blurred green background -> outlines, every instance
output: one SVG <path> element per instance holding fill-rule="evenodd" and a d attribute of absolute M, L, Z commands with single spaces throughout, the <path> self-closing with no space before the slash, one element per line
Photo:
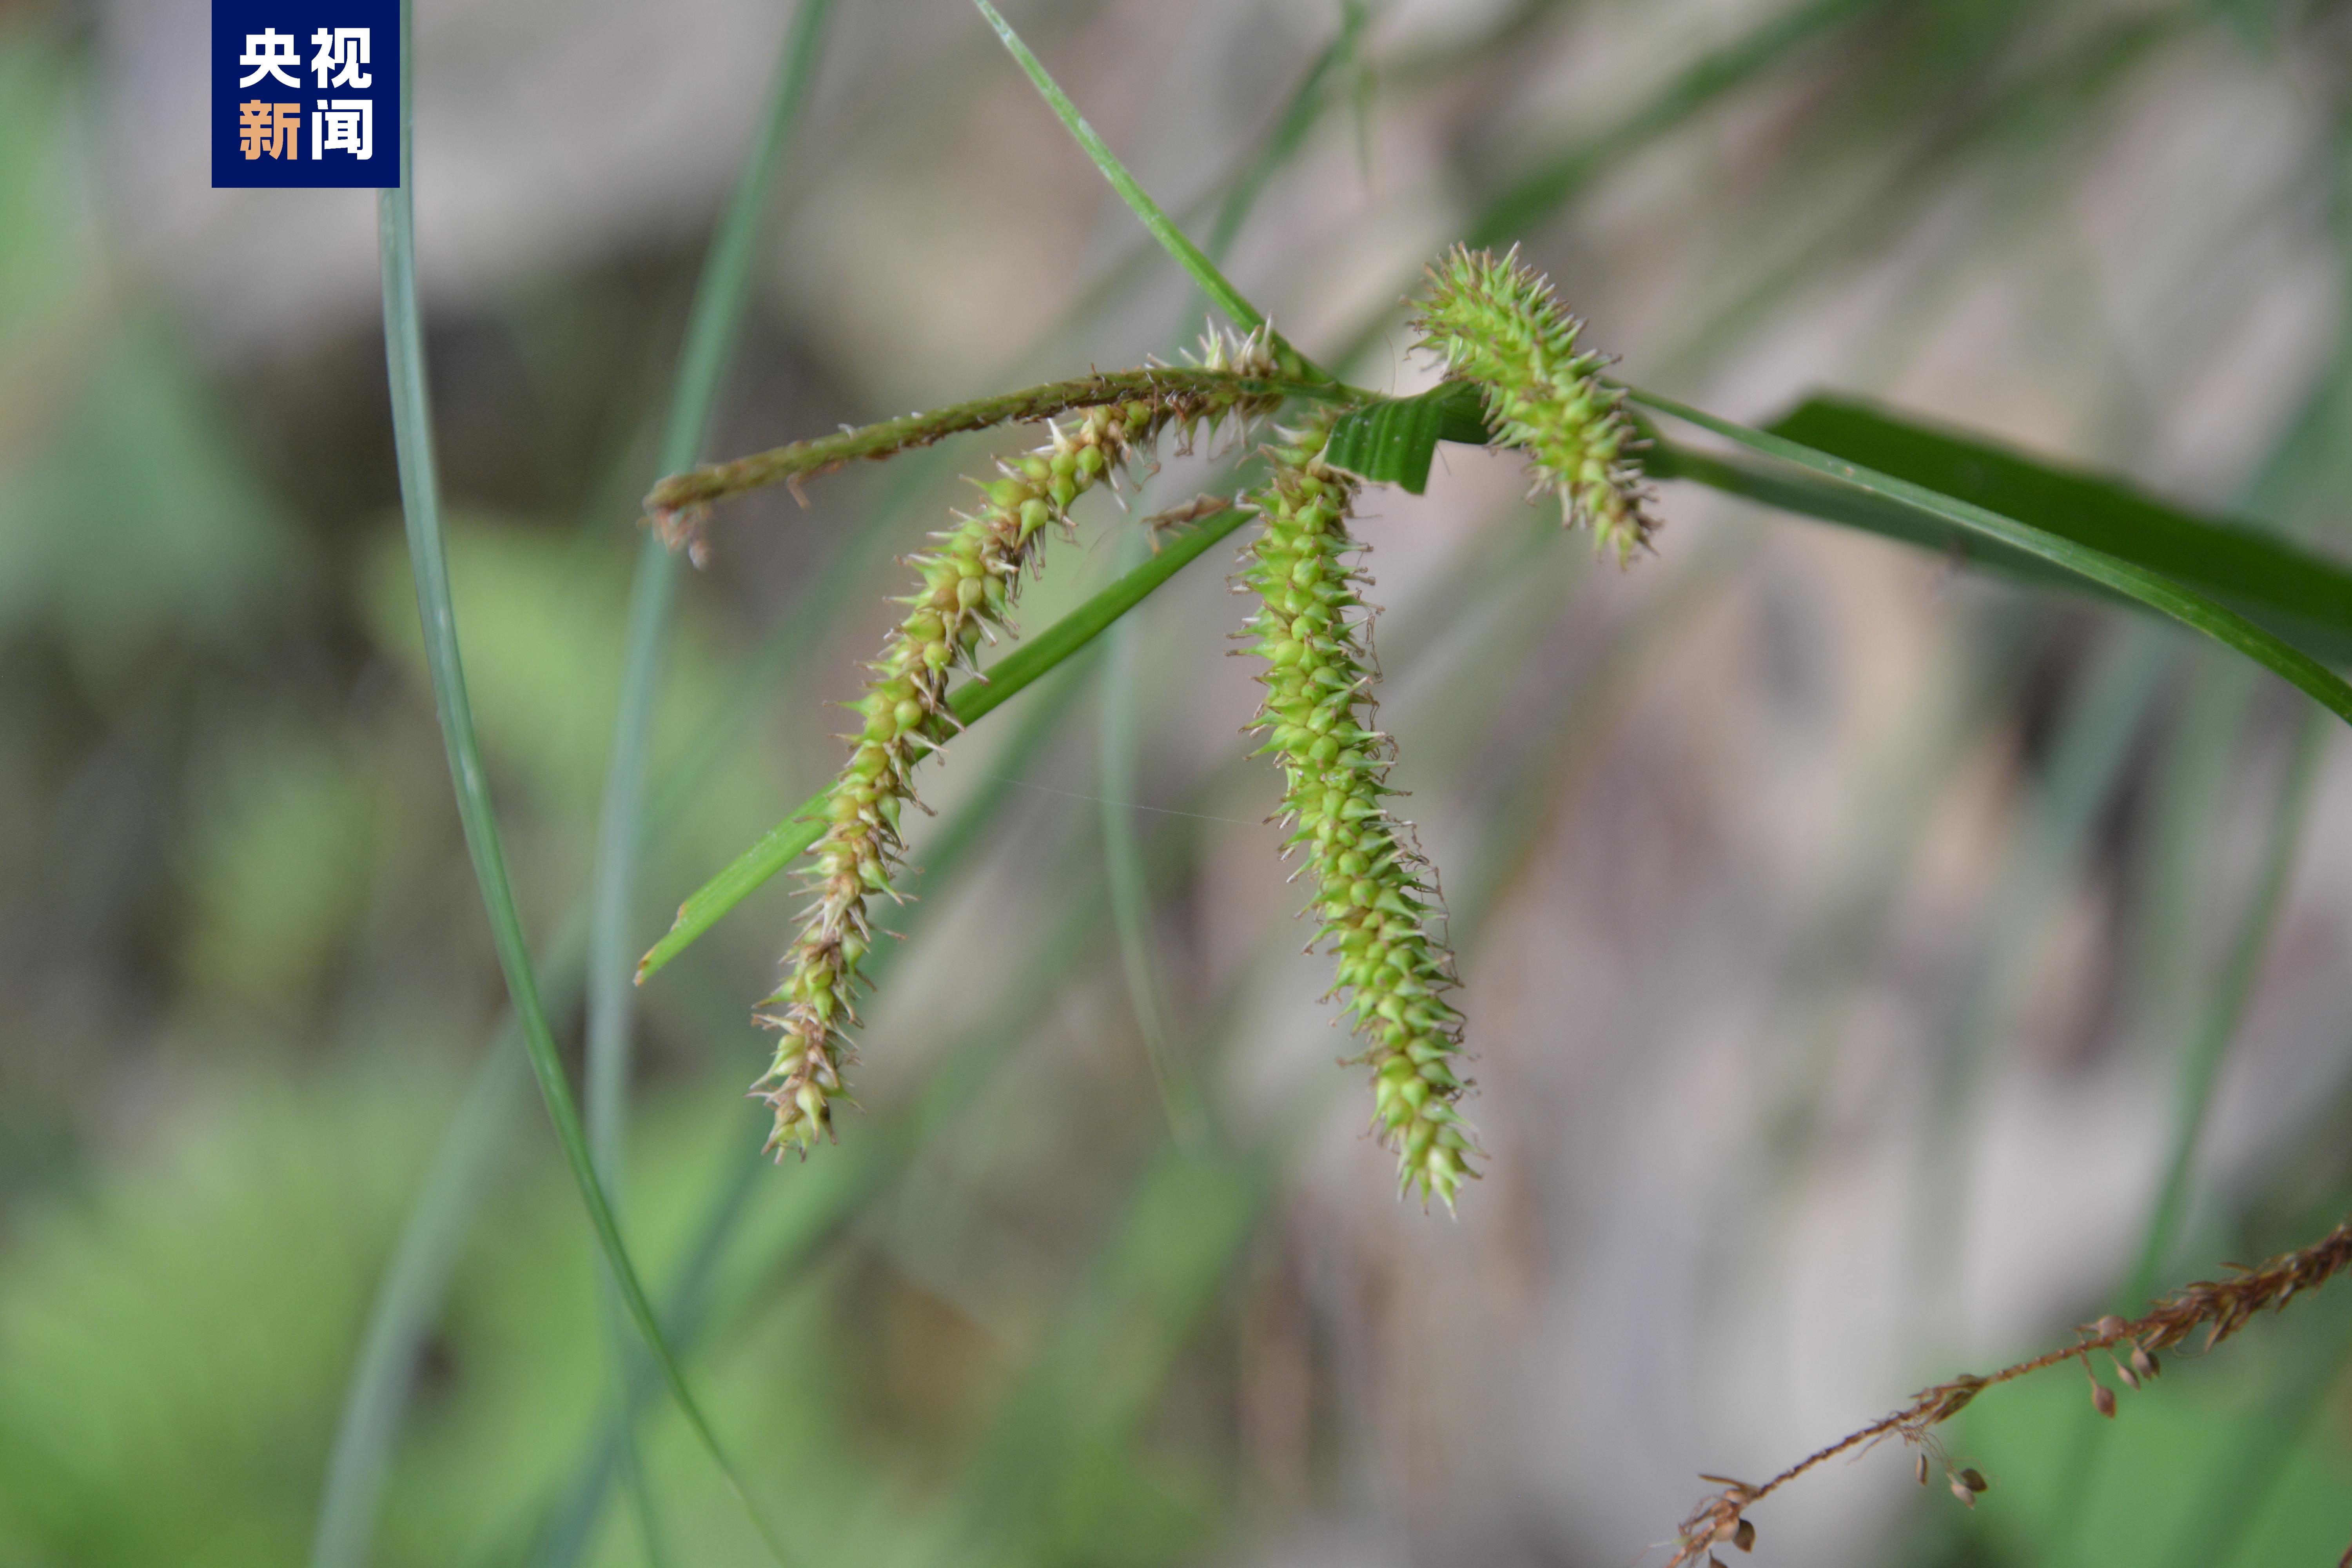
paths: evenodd
<path fill-rule="evenodd" d="M 768 889 L 638 995 L 623 1212 L 726 1444 L 803 1563 L 1622 1564 L 1666 1536 L 1709 1472 L 1759 1479 L 1953 1372 L 2031 1354 L 2127 1298 L 2313 1239 L 2352 1206 L 2352 757 L 2283 685 L 2167 626 L 1675 485 L 1659 553 L 1621 575 L 1520 496 L 1513 462 L 1449 447 L 1426 495 L 1367 506 L 1397 780 L 1451 898 L 1490 1164 L 1455 1221 L 1398 1204 L 1276 855 L 1275 784 L 1238 736 L 1257 690 L 1220 652 L 1239 614 L 1208 562 L 961 742 L 931 775 L 928 825 L 837 1146 L 771 1168 L 743 1089 L 769 1048 L 751 1023 L 795 900 Z M 764 1562 L 738 1507 L 657 1395 L 624 1428 L 592 1241 L 524 1073 L 451 803 L 399 529 L 368 195 L 208 189 L 202 8 L 150 0 L 0 5 L 0 1565 Z M 1521 243 L 1635 381 L 1759 422 L 1821 386 L 1865 394 L 2342 553 L 2352 462 L 2351 6 L 2293 0 L 1407 0 L 1344 12 L 1323 0 L 1071 3 L 1009 13 L 1120 154 L 1303 349 L 1368 385 L 1421 387 L 1400 300 L 1448 242 Z M 577 1036 L 580 926 L 618 689 L 637 515 L 700 257 L 765 95 L 790 9 L 731 0 L 421 0 L 416 16 L 418 241 L 461 636 L 525 910 L 564 1026 Z M 1205 318 L 961 0 L 842 5 L 773 190 L 713 456 L 1175 348 Z M 1758 1563 L 2331 1563 L 2352 1538 L 2352 1301 L 2323 1294 L 2096 1417 L 2066 1369 L 1984 1399 L 1946 1438 L 1994 1488 L 1969 1513 L 1887 1451 L 1823 1472 L 1759 1510 Z M 910 551 L 1003 443 L 971 440 L 722 509 L 663 666 L 637 934 L 830 774 L 835 724 Z M 330 1458 L 387 1279 L 417 1333 L 383 1343 L 382 1486 L 321 1531 Z M 1134 559 L 1134 530 L 1109 503 L 1024 601 L 1038 628 Z M 1230 486 L 1231 450 L 1167 455 L 1143 508 Z M 2165 1170 L 2186 1151 L 2179 1224 L 2154 1221 Z"/>

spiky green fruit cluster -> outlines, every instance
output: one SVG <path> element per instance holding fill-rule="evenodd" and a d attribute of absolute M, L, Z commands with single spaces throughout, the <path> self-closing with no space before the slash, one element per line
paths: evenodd
<path fill-rule="evenodd" d="M 1517 261 L 1516 248 L 1503 258 L 1459 246 L 1429 269 L 1433 288 L 1415 321 L 1423 346 L 1443 356 L 1449 377 L 1479 385 L 1496 445 L 1521 448 L 1531 458 L 1537 489 L 1557 493 L 1568 525 L 1590 524 L 1601 551 L 1614 551 L 1622 566 L 1646 546 L 1656 526 L 1635 453 L 1641 446 L 1620 390 L 1599 379 L 1611 357 L 1577 349 L 1582 323 L 1560 306 L 1548 279 Z"/>
<path fill-rule="evenodd" d="M 776 1112 L 770 1148 L 806 1151 L 829 1126 L 850 1050 L 842 1028 L 855 1022 L 860 965 L 873 938 L 866 901 L 877 895 L 898 899 L 891 881 L 903 854 L 898 825 L 916 764 L 956 728 L 947 704 L 950 673 L 971 663 L 982 640 L 1012 630 L 1007 615 L 1025 573 L 1036 563 L 1049 525 L 1067 525 L 1069 506 L 1175 426 L 1185 433 L 1269 412 L 1279 398 L 1238 384 L 1274 368 L 1261 341 L 1213 341 L 1202 368 L 1232 372 L 1238 383 L 1232 391 L 1193 388 L 1085 410 L 1069 426 L 1051 425 L 1051 440 L 1016 460 L 1000 463 L 998 479 L 980 484 L 982 502 L 951 529 L 931 535 L 936 547 L 906 562 L 922 574 L 918 591 L 897 601 L 909 609 L 888 638 L 862 700 L 851 706 L 863 721 L 849 761 L 826 797 L 824 832 L 814 847 L 803 927 L 784 958 L 785 978 L 754 1016 L 782 1034 L 772 1064 L 752 1088 Z"/>
<path fill-rule="evenodd" d="M 1346 528 L 1356 482 L 1319 460 L 1330 427 L 1328 417 L 1269 447 L 1272 478 L 1249 499 L 1264 523 L 1244 558 L 1243 583 L 1259 597 L 1250 626 L 1267 696 L 1253 725 L 1283 769 L 1286 788 L 1280 817 L 1291 830 L 1285 852 L 1304 854 L 1318 933 L 1338 954 L 1336 988 L 1367 1047 L 1352 1063 L 1371 1067 L 1377 1131 L 1400 1156 L 1400 1189 L 1440 1197 L 1450 1208 L 1478 1150 L 1474 1131 L 1456 1109 L 1465 1086 L 1455 1070 L 1462 1050 L 1462 1016 L 1445 999 L 1454 982 L 1451 955 L 1429 929 L 1444 909 L 1422 859 L 1383 805 L 1391 748 L 1375 723 L 1369 617 L 1349 561 L 1360 550 Z"/>

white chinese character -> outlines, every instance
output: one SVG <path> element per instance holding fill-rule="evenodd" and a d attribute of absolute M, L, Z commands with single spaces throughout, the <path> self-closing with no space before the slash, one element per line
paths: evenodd
<path fill-rule="evenodd" d="M 267 76 L 273 77 L 285 85 L 299 89 L 300 85 L 298 78 L 288 74 L 283 68 L 292 66 L 299 71 L 300 64 L 295 36 L 268 28 L 260 35 L 246 35 L 246 51 L 237 63 L 255 68 L 240 79 L 239 87 L 250 87 Z"/>
<path fill-rule="evenodd" d="M 372 159 L 373 100 L 366 99 L 318 100 L 318 110 L 312 116 L 312 156 L 315 161 L 330 151 L 351 152 L 359 161 Z"/>
<path fill-rule="evenodd" d="M 318 49 L 311 63 L 320 91 L 333 87 L 371 88 L 372 75 L 357 68 L 370 62 L 370 29 L 343 27 L 331 29 L 323 26 L 316 30 L 311 40 Z"/>

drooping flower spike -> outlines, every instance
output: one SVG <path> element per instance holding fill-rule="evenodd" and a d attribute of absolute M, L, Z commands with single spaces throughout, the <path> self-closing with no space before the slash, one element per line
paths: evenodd
<path fill-rule="evenodd" d="M 1249 626 L 1267 693 L 1253 727 L 1282 767 L 1286 792 L 1278 816 L 1292 830 L 1284 852 L 1302 854 L 1318 933 L 1337 952 L 1339 993 L 1366 1048 L 1351 1061 L 1372 1068 L 1375 1127 L 1400 1157 L 1400 1190 L 1437 1196 L 1451 1209 L 1477 1148 L 1475 1132 L 1455 1106 L 1465 1086 L 1455 1071 L 1462 1049 L 1462 1017 L 1445 998 L 1455 984 L 1452 957 L 1429 927 L 1444 911 L 1428 868 L 1383 805 L 1392 747 L 1375 723 L 1368 610 L 1349 560 L 1360 551 L 1345 526 L 1358 484 L 1320 461 L 1332 420 L 1328 413 L 1266 450 L 1274 472 L 1246 502 L 1262 516 L 1263 529 L 1244 556 L 1243 584 L 1259 598 Z"/>
<path fill-rule="evenodd" d="M 982 504 L 908 563 L 922 574 L 916 592 L 898 601 L 909 607 L 871 668 L 850 759 L 825 799 L 824 834 L 814 847 L 803 927 L 784 958 L 785 978 L 754 1016 L 782 1034 L 772 1064 L 752 1089 L 775 1108 L 771 1148 L 806 1151 L 829 1127 L 850 1049 L 842 1029 L 855 1021 L 860 964 L 874 937 L 866 903 L 877 894 L 897 899 L 891 879 L 901 859 L 900 812 L 913 795 L 911 773 L 923 755 L 945 743 L 953 726 L 946 702 L 950 671 L 971 665 L 981 641 L 1012 630 L 1007 615 L 1025 573 L 1036 565 L 1049 524 L 1067 525 L 1070 504 L 1150 447 L 1173 425 L 1186 433 L 1272 412 L 1280 397 L 1250 385 L 1274 369 L 1261 339 L 1212 339 L 1201 368 L 1231 375 L 1232 385 L 1190 380 L 1166 393 L 1086 409 L 1068 425 L 1051 425 L 1051 441 L 1014 461 L 999 463 L 1000 478 L 981 485 Z"/>
<path fill-rule="evenodd" d="M 1374 725 L 1369 619 L 1346 521 L 1360 481 L 1324 460 L 1335 424 L 1362 413 L 1349 389 L 1283 379 L 1262 335 L 1213 340 L 1197 367 L 1098 374 L 803 443 L 664 480 L 648 512 L 673 538 L 688 539 L 709 502 L 748 488 L 921 445 L 957 430 L 1064 409 L 1072 421 L 982 487 L 982 504 L 908 563 L 922 574 L 856 710 L 862 721 L 848 763 L 825 797 L 801 931 L 785 956 L 783 981 L 756 1016 L 782 1035 L 772 1067 L 753 1089 L 776 1112 L 771 1147 L 806 1150 L 831 1130 L 833 1101 L 842 1094 L 862 963 L 874 939 L 868 900 L 896 892 L 900 817 L 917 763 L 951 735 L 947 679 L 1000 629 L 1051 524 L 1067 525 L 1069 506 L 1166 432 L 1269 415 L 1291 394 L 1318 398 L 1313 417 L 1267 448 L 1271 475 L 1246 500 L 1264 526 L 1244 559 L 1244 585 L 1259 598 L 1249 633 L 1265 664 L 1266 698 L 1253 726 L 1283 769 L 1286 855 L 1302 854 L 1320 942 L 1337 953 L 1336 986 L 1373 1075 L 1375 1129 L 1400 1157 L 1400 1189 L 1452 1205 L 1481 1151 L 1460 1109 L 1463 1017 L 1447 998 L 1456 984 L 1433 875 L 1384 802 L 1392 747 Z M 1517 261 L 1458 248 L 1431 270 L 1434 287 L 1417 324 L 1453 377 L 1476 384 L 1496 444 L 1524 448 L 1570 524 L 1584 522 L 1625 563 L 1654 529 L 1622 394 L 1598 379 L 1606 359 L 1576 350 L 1579 324 L 1559 308 L 1548 283 Z"/>
<path fill-rule="evenodd" d="M 1415 321 L 1423 346 L 1443 357 L 1449 376 L 1479 385 L 1496 445 L 1528 451 L 1538 489 L 1558 494 L 1568 526 L 1591 525 L 1599 550 L 1614 551 L 1622 566 L 1647 547 L 1656 525 L 1636 454 L 1641 444 L 1619 389 L 1600 380 L 1610 356 L 1577 349 L 1582 323 L 1561 307 L 1549 280 L 1518 261 L 1516 248 L 1502 258 L 1459 246 L 1428 269 L 1433 288 Z"/>

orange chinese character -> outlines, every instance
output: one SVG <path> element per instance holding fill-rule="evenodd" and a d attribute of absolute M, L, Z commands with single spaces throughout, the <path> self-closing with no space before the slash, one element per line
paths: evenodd
<path fill-rule="evenodd" d="M 275 156 L 274 105 L 265 100 L 248 100 L 240 104 L 240 147 L 244 158 L 249 161 L 258 160 L 266 144 Z"/>
<path fill-rule="evenodd" d="M 298 159 L 301 115 L 299 104 L 249 100 L 240 103 L 240 148 L 246 160 L 256 160 L 265 155 L 274 159 Z"/>

